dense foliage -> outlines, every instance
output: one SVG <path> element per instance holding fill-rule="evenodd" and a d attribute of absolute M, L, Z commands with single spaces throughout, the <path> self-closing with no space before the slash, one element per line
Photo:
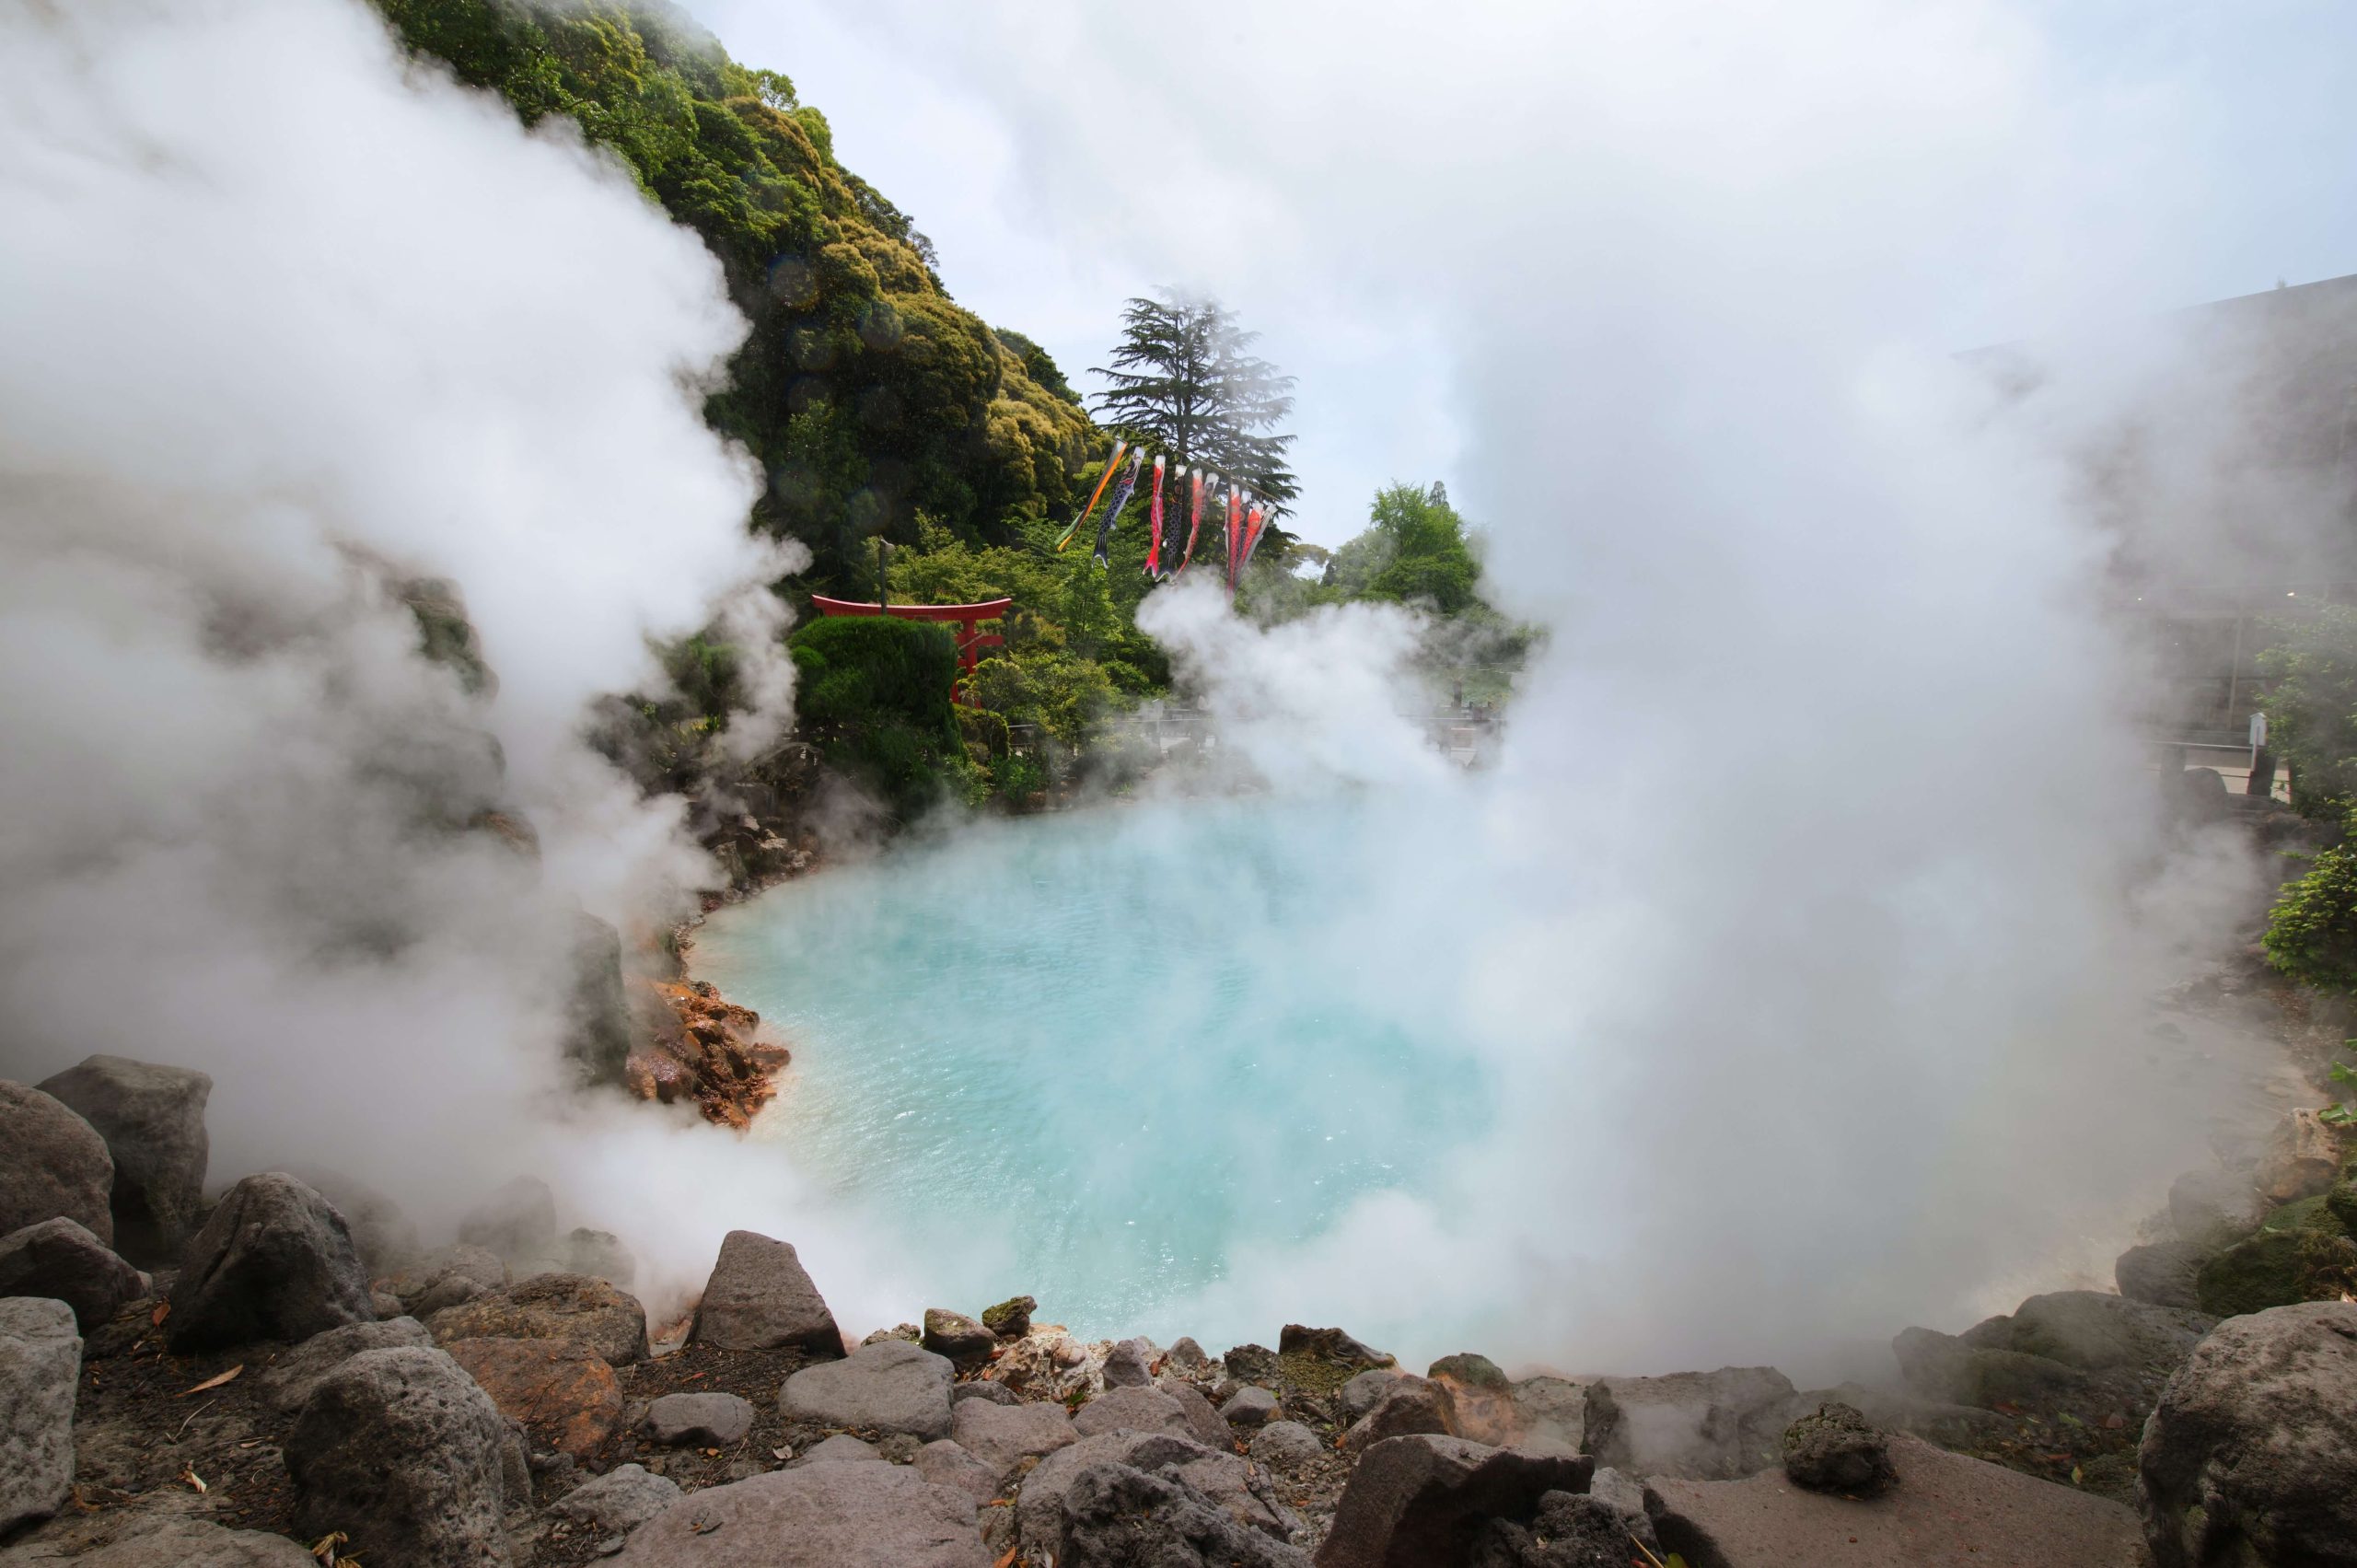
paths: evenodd
<path fill-rule="evenodd" d="M 2311 818 L 2339 819 L 2357 804 L 2357 609 L 2328 605 L 2316 614 L 2274 624 L 2275 644 L 2260 657 L 2261 668 L 2275 681 L 2263 704 L 2269 722 L 2269 747 L 2290 763 L 2293 808 Z"/>
<path fill-rule="evenodd" d="M 978 789 L 950 695 L 958 664 L 954 636 L 945 627 L 926 622 L 873 617 L 820 619 L 795 632 L 788 644 L 797 668 L 796 703 L 799 732 L 824 751 L 831 766 L 864 787 L 905 821 L 949 795 L 970 799 Z"/>

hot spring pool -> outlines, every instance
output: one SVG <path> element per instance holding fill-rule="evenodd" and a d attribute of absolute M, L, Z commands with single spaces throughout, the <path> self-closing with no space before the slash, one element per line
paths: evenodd
<path fill-rule="evenodd" d="M 1162 803 L 1000 823 L 789 885 L 712 917 L 696 939 L 694 970 L 783 1031 L 796 1051 L 781 1098 L 756 1131 L 786 1143 L 807 1175 L 939 1268 L 937 1302 L 969 1310 L 1018 1291 L 1038 1296 L 1043 1316 L 1090 1336 L 1155 1330 L 1191 1292 L 1216 1280 L 1240 1248 L 1280 1247 L 1318 1234 L 1358 1195 L 1390 1187 L 1422 1193 L 1448 1151 L 1480 1133 L 1489 1113 L 1480 1065 L 1454 1045 L 1445 922 L 1391 906 L 1364 870 L 1376 805 L 1358 801 Z"/>

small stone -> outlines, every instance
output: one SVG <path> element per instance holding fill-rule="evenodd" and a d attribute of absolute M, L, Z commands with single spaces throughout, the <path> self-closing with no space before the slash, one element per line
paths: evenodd
<path fill-rule="evenodd" d="M 1449 1434 L 1451 1425 L 1451 1402 L 1446 1388 L 1428 1379 L 1407 1376 L 1396 1379 L 1384 1389 L 1373 1409 L 1343 1433 L 1340 1445 L 1345 1451 L 1361 1454 L 1376 1444 L 1395 1436 Z"/>
<path fill-rule="evenodd" d="M 859 1342 L 859 1348 L 891 1341 L 911 1343 L 921 1343 L 923 1336 L 922 1328 L 915 1324 L 901 1324 L 891 1328 L 879 1328 L 869 1332 Z"/>
<path fill-rule="evenodd" d="M 509 1268 L 495 1255 L 479 1247 L 455 1246 L 418 1259 L 390 1276 L 384 1284 L 399 1299 L 406 1314 L 421 1318 L 510 1283 Z"/>
<path fill-rule="evenodd" d="M 1171 1347 L 1166 1359 L 1172 1367 L 1189 1374 L 1200 1373 L 1209 1367 L 1209 1359 L 1198 1342 L 1191 1336 L 1181 1336 Z"/>
<path fill-rule="evenodd" d="M 845 1360 L 803 1368 L 787 1377 L 780 1393 L 781 1412 L 788 1420 L 819 1426 L 906 1433 L 923 1442 L 950 1434 L 952 1364 L 921 1348 L 897 1341 L 864 1347 Z"/>
<path fill-rule="evenodd" d="M 1038 1303 L 1030 1295 L 1017 1295 L 985 1309 L 980 1320 L 999 1338 L 1004 1340 L 1018 1340 L 1028 1334 L 1031 1314 L 1037 1310 Z"/>
<path fill-rule="evenodd" d="M 1338 1391 L 1336 1400 L 1346 1424 L 1361 1420 L 1371 1411 L 1392 1383 L 1406 1375 L 1395 1368 L 1379 1368 L 1359 1373 L 1346 1381 Z"/>
<path fill-rule="evenodd" d="M 1288 1473 L 1303 1469 L 1326 1453 L 1325 1446 L 1306 1425 L 1290 1419 L 1268 1423 L 1254 1434 L 1250 1446 L 1250 1458 L 1276 1470 Z"/>
<path fill-rule="evenodd" d="M 726 1392 L 671 1393 L 651 1400 L 640 1426 L 652 1440 L 667 1446 L 730 1446 L 749 1434 L 756 1417 L 755 1406 L 739 1396 Z"/>
<path fill-rule="evenodd" d="M 639 1464 L 623 1464 L 565 1494 L 548 1507 L 552 1516 L 620 1537 L 657 1516 L 682 1495 L 681 1489 L 668 1478 L 652 1474 Z"/>
<path fill-rule="evenodd" d="M 585 1345 L 569 1340 L 492 1338 L 451 1340 L 443 1347 L 491 1397 L 502 1414 L 522 1424 L 538 1444 L 581 1459 L 590 1457 L 620 1430 L 623 1400 L 611 1365 Z"/>
<path fill-rule="evenodd" d="M 882 1462 L 882 1458 L 876 1446 L 848 1434 L 838 1434 L 828 1437 L 805 1450 L 800 1462 L 806 1465 L 847 1462 Z"/>
<path fill-rule="evenodd" d="M 1221 1359 L 1227 1376 L 1242 1384 L 1258 1384 L 1265 1387 L 1273 1386 L 1280 1375 L 1277 1354 L 1264 1347 L 1248 1342 L 1231 1347 Z"/>
<path fill-rule="evenodd" d="M 1152 1348 L 1146 1341 L 1133 1339 L 1117 1343 L 1107 1357 L 1102 1369 L 1103 1380 L 1109 1388 L 1141 1388 L 1152 1385 Z"/>
<path fill-rule="evenodd" d="M 1282 1329 L 1278 1352 L 1279 1356 L 1304 1356 L 1341 1365 L 1380 1366 L 1395 1365 L 1396 1357 L 1367 1346 L 1339 1328 L 1309 1328 L 1289 1323 Z"/>
<path fill-rule="evenodd" d="M 1470 1388 L 1503 1389 L 1509 1388 L 1509 1381 L 1502 1370 L 1487 1357 L 1472 1353 L 1458 1353 L 1434 1362 L 1425 1376 L 1433 1379 L 1448 1378 Z"/>
<path fill-rule="evenodd" d="M 1887 1437 L 1867 1422 L 1862 1413 L 1847 1404 L 1827 1403 L 1790 1424 L 1782 1440 L 1783 1471 L 1794 1483 L 1808 1490 L 1864 1497 L 1883 1491 L 1895 1480 Z"/>
<path fill-rule="evenodd" d="M 921 1343 L 924 1349 L 960 1364 L 974 1364 L 987 1359 L 999 1342 L 997 1334 L 979 1321 L 946 1309 L 933 1307 L 924 1310 Z"/>

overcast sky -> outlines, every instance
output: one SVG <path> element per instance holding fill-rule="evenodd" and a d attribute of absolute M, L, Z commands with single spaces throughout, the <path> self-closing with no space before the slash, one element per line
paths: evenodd
<path fill-rule="evenodd" d="M 1782 252 L 1779 229 L 1828 276 L 1854 286 L 1849 330 L 1928 352 L 2017 338 L 2082 318 L 2151 310 L 2357 271 L 2357 6 L 2262 0 L 2235 6 L 2116 0 L 2065 6 L 1958 0 L 1609 5 L 1215 0 L 1181 10 L 1108 7 L 1080 0 L 689 0 L 739 60 L 784 70 L 833 125 L 838 156 L 897 203 L 937 245 L 945 284 L 969 308 L 1041 341 L 1084 391 L 1112 342 L 1121 300 L 1164 284 L 1212 291 L 1264 332 L 1264 352 L 1297 377 L 1303 529 L 1329 545 L 1357 530 L 1372 491 L 1390 479 L 1443 480 L 1476 508 L 1502 504 L 1481 470 L 1482 372 L 1468 317 L 1499 320 L 1498 274 L 1461 251 L 1533 238 L 1567 247 L 1564 288 L 1651 285 L 1657 246 Z M 1746 276 L 1779 287 L 1774 267 L 1733 266 L 1693 280 L 1699 314 Z"/>

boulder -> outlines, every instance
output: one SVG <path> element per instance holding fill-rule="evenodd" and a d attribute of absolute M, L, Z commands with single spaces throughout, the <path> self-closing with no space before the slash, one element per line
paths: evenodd
<path fill-rule="evenodd" d="M 443 1348 L 489 1394 L 502 1414 L 522 1425 L 540 1447 L 587 1460 L 620 1429 L 624 1403 L 611 1365 L 577 1342 L 543 1339 L 487 1338 L 449 1340 Z"/>
<path fill-rule="evenodd" d="M 1794 1484 L 1811 1491 L 1867 1496 L 1886 1489 L 1894 1479 L 1887 1437 L 1852 1406 L 1828 1402 L 1787 1427 L 1781 1443 L 1784 1473 Z"/>
<path fill-rule="evenodd" d="M 2314 1109 L 2299 1109 L 2285 1113 L 2270 1133 L 2253 1178 L 2261 1193 L 2274 1202 L 2284 1203 L 2324 1193 L 2331 1187 L 2340 1170 L 2341 1158 L 2337 1137 Z"/>
<path fill-rule="evenodd" d="M 1434 1362 L 1426 1375 L 1439 1395 L 1446 1432 L 1494 1446 L 1523 1446 L 1532 1423 L 1517 1400 L 1504 1372 L 1485 1357 L 1469 1353 L 1460 1353 Z M 1434 1430 L 1424 1426 L 1407 1430 Z"/>
<path fill-rule="evenodd" d="M 52 1097 L 29 1086 L 0 1080 L 0 1236 L 58 1217 L 71 1218 L 110 1248 L 114 1238 L 111 1200 L 113 1165 L 103 1138 L 84 1119 Z"/>
<path fill-rule="evenodd" d="M 1218 1413 L 1231 1427 L 1255 1428 L 1276 1416 L 1281 1403 L 1270 1389 L 1257 1386 L 1248 1386 L 1238 1390 L 1219 1407 Z"/>
<path fill-rule="evenodd" d="M 635 1281 L 635 1259 L 629 1249 L 610 1232 L 578 1226 L 565 1235 L 559 1243 L 558 1260 L 562 1272 L 599 1278 L 623 1291 L 631 1290 Z"/>
<path fill-rule="evenodd" d="M 623 1464 L 572 1491 L 551 1504 L 547 1512 L 557 1517 L 607 1535 L 623 1535 L 657 1516 L 683 1495 L 680 1487 L 667 1477 L 652 1474 L 636 1463 Z"/>
<path fill-rule="evenodd" d="M 977 1364 L 987 1359 L 999 1343 L 997 1335 L 977 1320 L 943 1308 L 925 1309 L 920 1342 L 924 1349 L 959 1364 Z"/>
<path fill-rule="evenodd" d="M 727 1234 L 696 1312 L 690 1339 L 726 1350 L 798 1349 L 815 1358 L 835 1358 L 842 1354 L 842 1338 L 834 1318 L 789 1244 L 739 1229 Z"/>
<path fill-rule="evenodd" d="M 1616 1568 L 1643 1562 L 1634 1550 L 1635 1531 L 1644 1524 L 1593 1495 L 1556 1491 L 1543 1493 L 1528 1524 L 1514 1518 L 1494 1518 L 1482 1525 L 1474 1536 L 1469 1568 Z"/>
<path fill-rule="evenodd" d="M 1771 1367 L 1729 1367 L 1708 1373 L 1686 1373 L 1653 1377 L 1599 1379 L 1586 1388 L 1584 1417 L 1586 1451 L 1599 1463 L 1642 1477 L 1676 1476 L 1696 1479 L 1730 1479 L 1753 1473 L 1779 1461 L 1782 1432 L 1798 1412 L 1796 1390 L 1782 1374 Z"/>
<path fill-rule="evenodd" d="M 578 1274 L 545 1273 L 482 1293 L 463 1303 L 436 1311 L 424 1320 L 437 1342 L 447 1345 L 458 1340 L 497 1338 L 565 1341 L 578 1345 L 616 1367 L 644 1360 L 648 1352 L 645 1315 L 638 1301 L 600 1278 Z"/>
<path fill-rule="evenodd" d="M 522 1260 L 552 1260 L 558 1253 L 554 1195 L 546 1183 L 533 1177 L 520 1177 L 499 1188 L 461 1219 L 457 1237 L 461 1244 L 482 1248 L 512 1264 Z"/>
<path fill-rule="evenodd" d="M 973 1380 L 956 1384 L 952 1390 L 953 1404 L 977 1400 L 1003 1406 L 1014 1406 L 1022 1402 L 1016 1393 L 1002 1383 L 985 1378 L 978 1378 Z"/>
<path fill-rule="evenodd" d="M 1340 1445 L 1348 1452 L 1362 1453 L 1374 1445 L 1392 1437 L 1422 1434 L 1453 1434 L 1450 1396 L 1445 1388 L 1426 1378 L 1405 1376 L 1387 1385 L 1369 1412 L 1344 1431 Z"/>
<path fill-rule="evenodd" d="M 1778 1472 L 1721 1482 L 1666 1478 L 1654 1483 L 1661 1506 L 1655 1521 L 1662 1547 L 1714 1568 L 1794 1568 L 1802 1564 L 1902 1564 L 1909 1568 L 2129 1568 L 2142 1560 L 2133 1513 L 2121 1504 L 1898 1435 L 1889 1441 L 1896 1484 L 1880 1496 L 1862 1501 L 1801 1490 Z"/>
<path fill-rule="evenodd" d="M 1354 1423 L 1369 1412 L 1390 1384 L 1406 1374 L 1397 1368 L 1376 1368 L 1359 1373 L 1344 1382 L 1337 1392 L 1336 1404 L 1345 1423 Z"/>
<path fill-rule="evenodd" d="M 2188 1568 L 2225 1562 L 2357 1564 L 2357 1305 L 2334 1302 L 2282 1307 L 2228 1319 L 2201 1342 L 2167 1386 L 2143 1431 L 2138 1488 L 2144 1533 L 2159 1568 Z"/>
<path fill-rule="evenodd" d="M 2335 1300 L 2357 1288 L 2357 1247 L 2319 1197 L 2271 1213 L 2263 1227 L 2205 1261 L 2196 1272 L 2196 1296 L 2202 1311 L 2223 1318 L 2245 1315 L 2306 1301 Z"/>
<path fill-rule="evenodd" d="M 293 1521 L 304 1539 L 343 1530 L 353 1551 L 390 1568 L 503 1568 L 512 1561 L 502 1524 L 507 1495 L 501 1458 L 509 1429 L 491 1399 L 447 1353 L 435 1349 L 386 1348 L 354 1354 L 320 1379 L 284 1440 L 284 1460 L 293 1485 Z"/>
<path fill-rule="evenodd" d="M 1296 1421 L 1282 1420 L 1264 1424 L 1252 1437 L 1249 1446 L 1250 1458 L 1276 1471 L 1290 1474 L 1304 1469 L 1326 1453 L 1325 1446 L 1309 1427 Z"/>
<path fill-rule="evenodd" d="M 727 1446 L 740 1441 L 750 1430 L 756 1416 L 755 1407 L 744 1398 L 726 1392 L 671 1393 L 650 1401 L 641 1429 L 655 1442 L 668 1446 Z"/>
<path fill-rule="evenodd" d="M 1076 1476 L 1095 1464 L 1125 1465 L 1184 1482 L 1237 1522 L 1275 1541 L 1289 1541 L 1302 1524 L 1266 1474 L 1235 1453 L 1217 1451 L 1174 1434 L 1116 1432 L 1086 1438 L 1047 1456 L 1022 1481 L 1016 1503 L 1017 1535 L 1025 1549 L 1035 1556 L 1052 1555 L 1062 1550 L 1062 1500 Z"/>
<path fill-rule="evenodd" d="M 1661 1550 L 1652 1520 L 1660 1508 L 1660 1499 L 1649 1485 L 1609 1467 L 1599 1467 L 1591 1479 L 1588 1494 L 1620 1514 L 1631 1537 L 1659 1555 Z"/>
<path fill-rule="evenodd" d="M 2169 1214 L 2181 1238 L 2211 1250 L 2231 1244 L 2257 1229 L 2270 1205 L 2247 1176 L 2214 1167 L 2180 1176 L 2172 1185 L 2168 1197 Z"/>
<path fill-rule="evenodd" d="M 1037 1301 L 1028 1295 L 1010 1298 L 983 1310 L 981 1322 L 1002 1340 L 1016 1340 L 1025 1337 L 1029 1331 L 1031 1314 L 1037 1310 Z"/>
<path fill-rule="evenodd" d="M 344 1217 L 357 1254 L 374 1282 L 412 1266 L 424 1253 L 416 1226 L 401 1206 L 389 1195 L 339 1170 L 305 1167 L 289 1172 L 319 1191 Z"/>
<path fill-rule="evenodd" d="M 1473 1353 L 1457 1353 L 1441 1358 L 1431 1365 L 1425 1376 L 1434 1381 L 1446 1378 L 1468 1388 L 1488 1388 L 1504 1390 L 1509 1387 L 1509 1380 L 1496 1364 L 1485 1356 Z"/>
<path fill-rule="evenodd" d="M 1199 1429 L 1171 1393 L 1149 1387 L 1117 1387 L 1080 1407 L 1072 1419 L 1072 1428 L 1082 1437 L 1117 1430 L 1176 1433 L 1203 1441 Z M 1227 1441 L 1224 1427 L 1218 1434 L 1217 1443 Z"/>
<path fill-rule="evenodd" d="M 2209 1249 L 2190 1241 L 2175 1239 L 2133 1247 L 2121 1253 L 2115 1263 L 2115 1277 L 2119 1295 L 2128 1299 L 2189 1310 L 2199 1309 L 2196 1273 L 2210 1255 Z"/>
<path fill-rule="evenodd" d="M 948 1436 L 992 1472 L 994 1492 L 1011 1479 L 1026 1460 L 1039 1458 L 1076 1442 L 1081 1433 L 1059 1405 L 1045 1403 L 1002 1406 L 981 1400 L 963 1400 L 952 1406 Z"/>
<path fill-rule="evenodd" d="M 1173 1381 L 1160 1390 L 1177 1405 L 1189 1434 L 1210 1446 L 1222 1447 L 1233 1441 L 1235 1434 L 1205 1397 L 1190 1385 Z"/>
<path fill-rule="evenodd" d="M 2030 1297 L 2010 1316 L 1989 1318 L 1958 1337 L 1966 1343 L 1981 1349 L 2012 1351 L 2043 1357 L 2085 1372 L 2175 1370 L 2215 1323 L 2214 1319 L 2195 1312 L 2092 1291 L 2065 1291 Z"/>
<path fill-rule="evenodd" d="M 299 1544 L 283 1536 L 250 1530 L 233 1530 L 202 1519 L 160 1517 L 93 1550 L 70 1558 L 76 1568 L 319 1568 L 317 1560 Z M 14 1563 L 17 1554 L 0 1552 L 0 1563 Z M 28 1557 L 27 1562 L 53 1561 L 45 1557 Z"/>
<path fill-rule="evenodd" d="M 1529 1450 L 1578 1454 L 1585 1451 L 1585 1384 L 1550 1375 L 1539 1375 L 1518 1381 L 1512 1386 L 1513 1399 L 1526 1423 L 1525 1434 L 1515 1446 Z"/>
<path fill-rule="evenodd" d="M 368 1287 L 343 1218 L 319 1192 L 282 1172 L 247 1176 L 223 1196 L 189 1248 L 170 1296 L 165 1335 L 173 1353 L 183 1354 L 263 1340 L 299 1342 L 330 1329 L 376 1318 Z"/>
<path fill-rule="evenodd" d="M 104 1140 L 114 1166 L 110 1202 L 115 1224 L 112 1246 L 134 1262 L 149 1267 L 175 1262 L 198 1226 L 210 1150 L 204 1115 L 213 1080 L 202 1072 L 146 1063 L 111 1055 L 94 1055 L 38 1086 L 81 1116 Z"/>
<path fill-rule="evenodd" d="M 689 1494 L 633 1533 L 622 1552 L 610 1560 L 618 1568 L 991 1568 L 969 1495 L 928 1482 L 911 1468 L 881 1464 L 818 1464 L 774 1471 Z"/>
<path fill-rule="evenodd" d="M 918 1473 L 930 1483 L 965 1493 L 979 1504 L 988 1503 L 998 1495 L 1001 1486 L 1000 1475 L 992 1467 L 951 1439 L 939 1439 L 923 1446 L 912 1463 Z"/>
<path fill-rule="evenodd" d="M 1190 1375 L 1199 1374 L 1209 1368 L 1209 1359 L 1198 1342 L 1190 1336 L 1181 1336 L 1170 1348 L 1167 1354 L 1167 1362 L 1172 1369 Z"/>
<path fill-rule="evenodd" d="M 431 1348 L 434 1340 L 422 1323 L 406 1316 L 378 1321 L 346 1325 L 314 1335 L 278 1357 L 256 1379 L 257 1393 L 273 1408 L 284 1414 L 295 1414 L 305 1404 L 320 1379 L 351 1357 L 367 1350 L 396 1348 Z"/>
<path fill-rule="evenodd" d="M 1155 1358 L 1154 1349 L 1148 1341 L 1132 1339 L 1116 1344 L 1104 1361 L 1101 1375 L 1108 1388 L 1144 1388 L 1153 1383 L 1152 1363 Z"/>
<path fill-rule="evenodd" d="M 80 1224 L 63 1215 L 0 1236 L 0 1296 L 41 1296 L 64 1301 L 72 1308 L 80 1331 L 86 1333 L 107 1323 L 124 1304 L 144 1295 L 145 1287 L 138 1271 L 112 1251 Z"/>
<path fill-rule="evenodd" d="M 2093 1383 L 2085 1372 L 2041 1355 L 2007 1349 L 1988 1349 L 1975 1346 L 1959 1338 L 1920 1328 L 1909 1328 L 1894 1338 L 1893 1349 L 1908 1388 L 1928 1400 L 1984 1408 L 2003 1403 L 2043 1409 L 2087 1394 Z M 1734 1479 L 1724 1475 L 1689 1479 Z"/>
<path fill-rule="evenodd" d="M 424 1318 L 446 1307 L 455 1306 L 510 1283 L 510 1272 L 498 1256 L 480 1247 L 460 1245 L 442 1249 L 413 1261 L 389 1278 L 389 1287 L 409 1315 Z"/>
<path fill-rule="evenodd" d="M 71 1309 L 62 1301 L 33 1297 L 0 1297 L 0 1538 L 22 1524 L 52 1516 L 69 1497 L 75 1475 L 74 1420 L 82 1346 Z"/>
<path fill-rule="evenodd" d="M 1541 1498 L 1550 1492 L 1585 1493 L 1594 1468 L 1588 1458 L 1496 1448 L 1446 1436 L 1418 1434 L 1387 1439 L 1369 1447 L 1351 1474 L 1326 1539 L 1316 1554 L 1317 1568 L 1442 1568 L 1466 1562 L 1487 1522 L 1499 1518 L 1527 1520 L 1536 1516 Z"/>
<path fill-rule="evenodd" d="M 1289 1323 L 1282 1329 L 1277 1354 L 1281 1357 L 1302 1356 L 1346 1366 L 1358 1368 L 1394 1365 L 1397 1358 L 1368 1347 L 1339 1328 L 1309 1328 Z"/>
<path fill-rule="evenodd" d="M 780 1394 L 780 1411 L 788 1421 L 830 1427 L 906 1434 L 923 1442 L 950 1434 L 952 1367 L 948 1360 L 898 1340 L 865 1346 L 845 1360 L 804 1368 L 787 1377 Z M 974 1410 L 995 1408 L 976 1404 Z"/>
<path fill-rule="evenodd" d="M 1221 1359 L 1227 1376 L 1242 1383 L 1272 1386 L 1279 1380 L 1281 1373 L 1277 1353 L 1259 1345 L 1248 1342 L 1231 1347 Z"/>
<path fill-rule="evenodd" d="M 1296 1548 L 1271 1539 L 1242 1525 L 1182 1479 L 1148 1474 L 1131 1466 L 1100 1462 L 1078 1472 L 1062 1497 L 1060 1568 L 1309 1568 L 1309 1557 Z"/>
<path fill-rule="evenodd" d="M 883 1457 L 876 1446 L 847 1434 L 835 1434 L 812 1446 L 799 1457 L 796 1463 L 812 1464 L 854 1462 L 882 1462 Z"/>

